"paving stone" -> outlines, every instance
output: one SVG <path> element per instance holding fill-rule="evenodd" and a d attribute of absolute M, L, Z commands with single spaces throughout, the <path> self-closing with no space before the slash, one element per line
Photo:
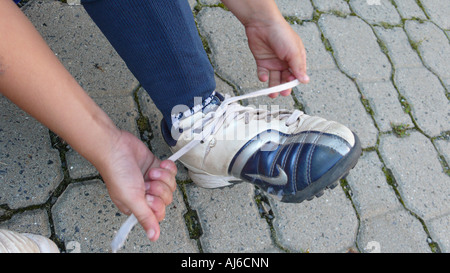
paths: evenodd
<path fill-rule="evenodd" d="M 67 4 L 70 5 L 79 5 L 81 4 L 81 0 L 66 0 Z"/>
<path fill-rule="evenodd" d="M 190 6 L 192 10 L 193 10 L 196 5 L 197 5 L 197 1 L 195 0 L 188 0 Z"/>
<path fill-rule="evenodd" d="M 376 37 L 369 25 L 357 17 L 353 16 L 343 18 L 327 14 L 322 14 L 318 22 L 319 26 L 325 36 L 329 41 L 333 49 L 335 58 L 341 70 L 345 72 L 350 77 L 356 79 L 361 82 L 366 81 L 378 81 L 389 80 L 391 73 L 391 66 L 388 59 L 381 50 Z"/>
<path fill-rule="evenodd" d="M 260 216 L 254 198 L 255 187 L 248 183 L 242 183 L 229 187 L 214 189 L 207 189 L 199 187 L 194 184 L 187 185 L 187 194 L 190 206 L 192 209 L 197 211 L 202 228 L 203 234 L 200 238 L 202 246 L 204 252 L 263 252 L 274 248 L 271 238 L 270 229 L 265 219 Z"/>
<path fill-rule="evenodd" d="M 447 97 L 449 92 L 450 94 L 450 78 L 446 79 L 441 79 L 443 82 L 443 84 L 447 91 Z"/>
<path fill-rule="evenodd" d="M 394 0 L 396 6 L 399 13 L 403 19 L 409 19 L 416 18 L 424 20 L 428 19 L 427 18 L 426 16 L 415 0 Z"/>
<path fill-rule="evenodd" d="M 360 89 L 364 96 L 368 101 L 374 113 L 373 116 L 378 126 L 381 131 L 392 131 L 392 125 L 406 125 L 412 128 L 414 125 L 409 115 L 404 112 L 400 103 L 397 91 L 391 82 L 380 82 L 376 83 L 360 83 Z"/>
<path fill-rule="evenodd" d="M 381 136 L 379 150 L 387 168 L 391 170 L 398 186 L 397 187 L 406 207 L 423 219 L 425 221 L 448 214 L 450 211 L 450 189 L 448 186 L 450 182 L 450 177 L 445 174 L 438 159 L 438 155 L 430 140 L 417 131 L 412 131 L 409 136 L 403 138 L 399 138 L 393 135 L 385 135 Z"/>
<path fill-rule="evenodd" d="M 328 69 L 332 69 L 337 67 L 331 53 L 327 51 L 322 41 L 321 35 L 320 31 L 315 23 L 309 22 L 310 23 L 305 22 L 304 24 L 300 25 L 293 25 L 292 27 L 297 34 L 301 37 L 306 51 L 307 59 L 307 71 L 315 70 Z"/>
<path fill-rule="evenodd" d="M 444 32 L 430 22 L 421 23 L 417 21 L 412 21 L 410 20 L 405 23 L 405 29 L 412 41 L 416 44 L 425 65 L 443 79 L 450 79 L 450 44 Z"/>
<path fill-rule="evenodd" d="M 220 8 L 203 8 L 197 16 L 199 30 L 202 36 L 206 38 L 211 49 L 212 53 L 210 57 L 215 70 L 218 75 L 226 79 L 238 88 L 238 91 L 242 89 L 257 89 L 262 88 L 266 85 L 258 81 L 256 70 L 256 65 L 252 55 L 248 47 L 247 39 L 242 25 L 231 12 L 228 12 Z"/>
<path fill-rule="evenodd" d="M 123 97 L 112 97 L 94 98 L 94 100 L 108 115 L 116 125 L 116 126 L 133 134 L 139 138 L 139 131 L 137 127 L 136 120 L 138 117 L 138 113 L 136 105 L 132 96 L 125 96 Z M 66 154 L 67 165 L 70 177 L 75 179 L 91 177 L 99 174 L 93 165 L 74 150 L 70 149 Z"/>
<path fill-rule="evenodd" d="M 279 9 L 284 16 L 292 16 L 302 20 L 309 20 L 313 18 L 314 9 L 309 0 L 275 0 L 276 3 Z"/>
<path fill-rule="evenodd" d="M 304 106 L 306 114 L 323 117 L 328 120 L 333 120 L 341 123 L 355 132 L 360 139 L 363 147 L 370 147 L 376 145 L 377 136 L 378 132 L 371 118 L 363 106 L 360 100 L 360 95 L 354 83 L 340 71 L 336 69 L 330 70 L 321 70 L 309 72 L 310 80 L 309 84 L 300 86 L 294 91 L 297 98 Z"/>
<path fill-rule="evenodd" d="M 375 152 L 364 152 L 354 169 L 348 174 L 347 181 L 351 190 L 352 200 L 356 207 L 361 220 L 376 216 L 384 213 L 402 208 L 401 204 L 395 194 L 394 190 L 388 184 L 382 169 L 383 165 Z"/>
<path fill-rule="evenodd" d="M 431 250 L 427 242 L 427 236 L 420 222 L 416 218 L 406 211 L 402 209 L 391 212 L 374 217 L 362 220 L 358 237 L 358 245 L 363 248 L 363 252 L 394 253 L 430 253 Z"/>
<path fill-rule="evenodd" d="M 447 163 L 450 164 L 450 139 L 439 139 L 434 141 L 435 144 L 440 153 L 441 154 L 443 155 Z"/>
<path fill-rule="evenodd" d="M 49 238 L 51 235 L 51 230 L 48 215 L 45 209 L 37 209 L 35 210 L 31 210 L 15 214 L 12 218 L 7 221 L 0 224 L 0 229 L 6 229 L 17 232 L 22 233 L 30 233 L 44 236 Z"/>
<path fill-rule="evenodd" d="M 386 47 L 389 57 L 393 64 L 396 69 L 402 68 L 415 67 L 422 67 L 423 65 L 421 60 L 417 53 L 413 50 L 410 44 L 407 36 L 403 29 L 403 28 L 396 27 L 388 29 L 381 27 L 374 27 L 376 33 L 380 38 L 383 42 Z"/>
<path fill-rule="evenodd" d="M 278 8 L 284 16 L 290 16 L 295 17 L 299 19 L 304 20 L 312 19 L 314 10 L 309 0 L 275 0 L 276 4 L 277 4 Z M 221 0 L 200 0 L 199 3 L 207 5 L 216 5 L 221 3 Z"/>
<path fill-rule="evenodd" d="M 436 136 L 441 134 L 441 132 L 449 130 L 450 118 L 450 104 L 445 95 L 445 90 L 436 76 L 433 75 L 428 69 L 422 68 L 410 68 L 406 69 L 399 69 L 395 71 L 394 81 L 400 94 L 404 96 L 411 107 L 411 112 L 419 127 L 421 129 L 427 134 L 431 136 Z"/>
<path fill-rule="evenodd" d="M 110 244 L 115 233 L 126 219 L 126 215 L 121 214 L 111 200 L 104 184 L 98 180 L 90 180 L 92 181 L 80 182 L 69 185 L 52 209 L 52 214 L 55 227 L 56 236 L 67 245 L 76 244 L 80 247 L 80 251 L 84 253 L 93 252 L 111 252 Z M 161 229 L 160 239 L 153 243 L 148 240 L 142 228 L 138 225 L 131 231 L 123 249 L 119 252 L 192 252 L 196 251 L 195 244 L 189 238 L 182 214 L 186 211 L 184 204 L 178 190 L 174 195 L 174 201 L 166 210 L 166 217 L 164 221 L 160 223 Z"/>
<path fill-rule="evenodd" d="M 431 236 L 434 242 L 437 242 L 439 246 L 442 253 L 449 253 L 450 251 L 450 232 L 448 227 L 450 226 L 450 215 L 445 215 L 447 216 L 440 217 L 427 222 L 427 226 Z"/>
<path fill-rule="evenodd" d="M 68 167 L 69 174 L 72 179 L 89 178 L 89 177 L 98 176 L 99 174 L 96 168 L 87 160 L 74 150 L 70 149 L 66 154 L 66 159 L 68 164 L 67 169 Z"/>
<path fill-rule="evenodd" d="M 434 22 L 438 25 L 443 29 L 450 30 L 450 16 L 449 18 L 450 10 L 450 6 L 446 0 L 420 0 L 421 3 L 426 12 L 433 22 Z"/>
<path fill-rule="evenodd" d="M 350 0 L 349 3 L 355 13 L 365 20 L 371 24 L 375 24 L 386 23 L 392 25 L 397 25 L 401 23 L 401 19 L 395 7 L 390 0 L 385 0 L 370 1 L 366 0 Z"/>
<path fill-rule="evenodd" d="M 86 91 L 90 96 L 104 96 L 122 94 L 129 94 L 137 87 L 138 83 L 125 64 L 94 23 L 87 14 L 82 6 L 73 6 L 61 3 L 60 1 L 31 1 L 21 9 L 33 23 L 50 47 L 66 68 Z"/>
<path fill-rule="evenodd" d="M 347 2 L 343 0 L 312 0 L 313 4 L 315 5 L 316 9 L 322 12 L 336 12 L 340 14 L 345 14 L 347 15 L 351 13 L 351 11 L 349 7 Z"/>
<path fill-rule="evenodd" d="M 122 222 L 127 218 L 122 215 L 110 199 L 106 188 L 102 182 L 97 180 L 92 181 L 84 182 L 69 185 L 52 208 L 52 215 L 54 223 L 56 236 L 63 242 L 67 244 L 72 241 L 78 243 L 81 248 L 81 252 L 106 252 L 110 251 L 110 243 L 114 234 L 114 230 L 118 230 Z M 94 211 L 97 213 L 89 213 Z"/>
<path fill-rule="evenodd" d="M 271 202 L 274 215 L 273 225 L 279 242 L 282 246 L 293 252 L 344 252 L 353 246 L 356 236 L 358 226 L 358 222 L 350 201 L 346 197 L 341 187 L 338 187 L 332 190 L 326 190 L 321 198 L 316 198 L 311 201 L 305 201 L 299 204 L 282 203 L 274 200 Z"/>
<path fill-rule="evenodd" d="M 221 1 L 219 0 L 199 0 L 200 5 L 201 4 L 208 5 L 216 5 L 221 3 Z"/>
<path fill-rule="evenodd" d="M 0 200 L 0 204 L 6 204 L 9 208 L 14 209 L 45 203 L 61 181 L 63 180 L 63 175 L 58 151 L 52 148 L 48 129 L 17 107 L 4 97 L 0 95 Z"/>

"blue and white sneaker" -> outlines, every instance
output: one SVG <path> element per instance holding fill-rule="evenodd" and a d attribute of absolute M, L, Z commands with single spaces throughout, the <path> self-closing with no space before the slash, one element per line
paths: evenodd
<path fill-rule="evenodd" d="M 325 188 L 333 188 L 356 164 L 361 153 L 361 147 L 358 137 L 346 127 L 336 122 L 313 116 L 309 116 L 298 110 L 292 111 L 275 109 L 257 109 L 240 105 L 235 101 L 268 93 L 272 90 L 262 90 L 265 92 L 256 92 L 248 95 L 224 99 L 220 94 L 216 94 L 206 107 L 200 107 L 203 111 L 193 111 L 191 115 L 184 113 L 182 118 L 171 130 L 162 122 L 162 130 L 164 138 L 174 153 L 183 149 L 180 161 L 186 166 L 193 181 L 201 187 L 214 188 L 227 186 L 244 181 L 252 183 L 284 202 L 297 203 L 320 196 Z M 196 140 L 199 144 L 191 145 Z"/>

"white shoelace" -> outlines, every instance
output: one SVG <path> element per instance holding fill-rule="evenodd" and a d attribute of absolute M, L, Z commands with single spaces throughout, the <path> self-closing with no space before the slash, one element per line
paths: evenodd
<path fill-rule="evenodd" d="M 252 92 L 248 94 L 239 96 L 226 98 L 215 111 L 206 114 L 204 118 L 194 123 L 190 128 L 190 130 L 195 131 L 201 128 L 201 133 L 191 141 L 167 159 L 174 162 L 194 147 L 201 143 L 201 142 L 217 132 L 221 126 L 231 119 L 235 119 L 244 118 L 243 110 L 256 111 L 261 111 L 250 108 L 246 108 L 234 103 L 240 100 L 262 96 L 283 91 L 294 87 L 300 84 L 299 80 L 295 80 L 280 85 Z M 122 247 L 130 231 L 139 222 L 133 213 L 122 225 L 111 243 L 112 251 L 114 253 Z M 278 113 L 280 119 L 286 119 L 286 124 L 290 125 L 299 119 L 303 112 L 296 110 L 290 112 L 283 110 L 279 110 Z M 263 118 L 272 113 L 266 112 L 259 116 Z"/>

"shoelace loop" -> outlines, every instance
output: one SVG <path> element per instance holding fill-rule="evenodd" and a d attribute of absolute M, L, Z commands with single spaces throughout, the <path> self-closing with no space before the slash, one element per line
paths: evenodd
<path fill-rule="evenodd" d="M 282 109 L 271 111 L 267 109 L 258 109 L 243 106 L 237 103 L 237 101 L 270 94 L 294 87 L 299 84 L 298 79 L 285 84 L 257 91 L 244 95 L 234 97 L 226 96 L 224 101 L 219 105 L 217 109 L 206 114 L 203 118 L 199 119 L 192 124 L 189 124 L 185 127 L 181 128 L 183 132 L 190 131 L 192 133 L 193 139 L 199 139 L 203 143 L 208 137 L 216 134 L 222 126 L 227 126 L 231 121 L 243 119 L 247 125 L 251 119 L 270 119 L 277 114 L 279 119 L 286 119 L 285 125 L 289 126 L 295 123 L 304 113 L 298 110 L 290 111 Z"/>

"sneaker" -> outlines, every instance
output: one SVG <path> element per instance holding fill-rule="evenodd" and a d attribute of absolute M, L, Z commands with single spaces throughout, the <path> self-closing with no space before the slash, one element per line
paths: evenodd
<path fill-rule="evenodd" d="M 294 87 L 300 83 L 296 80 L 291 82 L 245 95 L 225 98 L 221 95 L 215 93 L 196 107 L 177 114 L 172 121 L 173 126 L 170 130 L 165 121 L 160 122 L 163 137 L 174 153 L 169 159 L 173 161 L 180 160 L 186 167 L 193 182 L 205 188 L 218 188 L 245 181 L 256 185 L 283 202 L 298 203 L 322 195 L 325 188 L 334 188 L 338 183 L 356 164 L 361 152 L 361 147 L 358 137 L 346 127 L 336 122 L 317 117 L 309 116 L 298 110 L 293 111 L 274 109 L 257 109 L 240 105 L 237 101 L 253 97 L 267 95 Z M 138 220 L 132 214 L 122 225 L 111 243 L 112 251 L 116 252 L 124 243 L 129 233 Z"/>
<path fill-rule="evenodd" d="M 361 152 L 361 147 L 358 137 L 346 127 L 336 122 L 313 116 L 309 116 L 298 110 L 292 111 L 276 109 L 257 109 L 236 103 L 240 100 L 281 91 L 298 85 L 298 80 L 283 85 L 255 92 L 242 96 L 226 98 L 218 94 L 200 111 L 193 111 L 180 114 L 181 119 L 170 130 L 165 122 L 161 123 L 163 137 L 173 151 L 181 155 L 180 160 L 188 170 L 192 181 L 198 185 L 207 188 L 215 188 L 227 186 L 244 181 L 254 184 L 283 202 L 298 203 L 322 195 L 325 188 L 333 188 L 356 164 Z"/>
<path fill-rule="evenodd" d="M 43 236 L 34 234 L 24 233 L 20 233 L 13 231 L 2 229 L 0 229 L 0 253 L 59 253 L 59 250 L 55 243 L 49 239 Z"/>

